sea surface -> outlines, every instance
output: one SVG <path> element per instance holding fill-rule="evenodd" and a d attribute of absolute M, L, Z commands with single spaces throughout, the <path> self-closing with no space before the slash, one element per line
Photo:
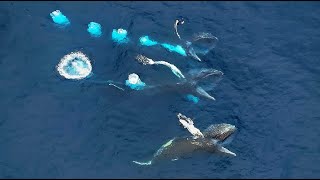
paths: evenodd
<path fill-rule="evenodd" d="M 196 2 L 84 2 L 0 2 L 0 178 L 320 178 L 320 2 L 212 2 L 208 1 Z M 236 158 L 203 153 L 175 161 L 166 161 L 149 166 L 141 166 L 131 162 L 149 160 L 159 147 L 171 138 L 189 135 L 187 131 L 179 126 L 177 113 L 181 113 L 194 119 L 196 127 L 202 130 L 211 124 L 220 123 L 234 124 L 238 129 L 236 136 L 230 144 L 225 147 L 237 154 Z M 162 66 L 143 66 L 133 58 L 139 53 L 155 60 L 164 60 L 174 64 L 186 75 L 190 69 L 203 68 L 213 68 L 224 72 L 223 78 L 210 93 L 215 97 L 216 101 L 201 99 L 198 104 L 187 101 L 184 94 L 178 91 L 122 91 L 106 84 L 89 82 L 111 80 L 124 82 L 130 73 L 137 73 L 146 84 L 159 84 L 178 80 L 170 70 Z M 160 42 L 183 45 L 174 32 L 173 24 L 176 18 L 184 18 L 186 23 L 178 28 L 182 38 L 187 39 L 197 32 L 209 32 L 220 39 L 217 46 L 205 56 L 200 56 L 202 62 L 167 51 L 160 47 L 147 47 L 139 45 L 139 37 L 146 35 Z M 88 79 L 76 81 L 64 79 L 56 72 L 56 66 L 63 56 L 74 51 L 81 51 L 91 59 L 94 74 Z M 71 24 L 65 28 L 60 28 L 54 24 L 49 14 L 58 9 L 69 18 Z M 128 31 L 129 43 L 118 45 L 111 40 L 111 31 L 121 27 Z M 102 36 L 98 38 L 91 37 L 87 31 L 87 24 L 92 21 L 100 23 L 102 27 Z"/>

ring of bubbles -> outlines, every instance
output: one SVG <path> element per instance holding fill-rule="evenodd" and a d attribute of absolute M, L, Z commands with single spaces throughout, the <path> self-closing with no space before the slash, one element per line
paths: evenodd
<path fill-rule="evenodd" d="M 87 76 L 91 74 L 92 70 L 92 66 L 90 61 L 88 57 L 84 54 L 81 52 L 70 52 L 72 53 L 66 55 L 62 58 L 60 62 L 57 66 L 57 70 L 61 76 L 65 77 L 67 79 L 74 79 L 78 80 L 86 78 Z"/>

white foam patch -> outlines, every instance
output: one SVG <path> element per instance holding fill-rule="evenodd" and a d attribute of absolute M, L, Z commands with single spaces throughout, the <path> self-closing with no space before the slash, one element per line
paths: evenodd
<path fill-rule="evenodd" d="M 86 55 L 81 52 L 70 52 L 72 53 L 66 55 L 62 58 L 60 62 L 57 66 L 57 70 L 61 76 L 65 77 L 67 79 L 75 79 L 77 80 L 85 78 L 90 75 L 92 71 L 92 67 L 91 63 L 89 59 Z"/>
<path fill-rule="evenodd" d="M 128 81 L 132 84 L 136 84 L 140 81 L 141 81 L 138 75 L 134 73 L 130 74 L 128 77 Z"/>

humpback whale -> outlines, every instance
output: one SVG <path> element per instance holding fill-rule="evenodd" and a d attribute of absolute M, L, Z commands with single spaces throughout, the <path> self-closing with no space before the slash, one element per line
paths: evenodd
<path fill-rule="evenodd" d="M 198 96 L 212 100 L 215 100 L 215 98 L 207 92 L 213 89 L 214 85 L 222 79 L 223 74 L 221 71 L 213 69 L 209 68 L 211 69 L 197 69 L 197 73 L 195 74 L 188 74 L 192 76 L 190 76 L 183 79 L 179 82 L 174 84 L 165 84 L 161 85 L 162 89 L 165 90 L 165 89 L 170 90 L 175 89 L 180 91 L 186 94 L 194 94 Z"/>
<path fill-rule="evenodd" d="M 211 100 L 215 100 L 215 98 L 207 92 L 212 90 L 215 86 L 222 78 L 224 72 L 214 69 L 210 68 L 206 68 L 194 69 L 190 70 L 188 74 L 184 75 L 182 73 L 177 67 L 172 64 L 168 63 L 164 61 L 155 61 L 142 55 L 138 55 L 136 58 L 140 63 L 152 65 L 155 64 L 160 64 L 169 67 L 176 76 L 179 77 L 179 82 L 173 83 L 155 84 L 157 85 L 148 84 L 142 89 L 147 90 L 152 90 L 153 93 L 155 90 L 163 92 L 164 91 L 177 91 L 181 93 L 188 94 L 193 94 Z M 91 80 L 87 82 L 100 84 L 113 86 L 123 91 L 127 90 L 131 90 L 122 82 L 117 82 L 112 80 L 102 81 L 95 81 Z"/>
<path fill-rule="evenodd" d="M 165 61 L 155 61 L 140 54 L 136 56 L 136 60 L 141 63 L 145 65 L 161 64 L 166 66 L 170 68 L 175 75 L 178 76 L 180 81 L 176 83 L 170 84 L 166 84 L 150 86 L 147 88 L 160 88 L 163 90 L 167 89 L 168 90 L 178 89 L 178 90 L 183 92 L 187 94 L 187 93 L 196 94 L 200 96 L 208 99 L 215 100 L 215 98 L 208 93 L 206 92 L 212 90 L 214 85 L 215 84 L 220 81 L 223 75 L 221 71 L 209 68 L 208 70 L 207 68 L 195 69 L 189 71 L 188 77 L 185 77 L 177 67 L 172 64 L 168 63 Z"/>
<path fill-rule="evenodd" d="M 190 41 L 184 40 L 181 37 L 178 32 L 178 25 L 182 25 L 184 24 L 184 20 L 182 19 L 176 19 L 175 23 L 174 24 L 175 33 L 178 37 L 178 38 L 184 42 L 187 52 L 188 55 L 195 59 L 199 61 L 201 61 L 197 54 L 199 54 L 206 55 L 211 49 L 215 48 L 218 41 L 218 38 L 214 36 L 210 33 L 201 32 L 199 33 L 195 33 Z"/>
<path fill-rule="evenodd" d="M 189 155 L 196 152 L 203 152 L 212 153 L 229 156 L 235 156 L 237 155 L 226 148 L 222 146 L 222 143 L 232 135 L 238 129 L 234 125 L 223 123 L 220 124 L 213 124 L 203 131 L 203 136 L 194 136 L 176 137 L 171 139 L 160 147 L 154 154 L 151 160 L 145 162 L 133 161 L 135 163 L 141 165 L 151 165 L 164 160 L 170 160 L 174 161 Z M 178 116 L 179 120 L 185 121 L 192 120 L 179 113 Z M 192 121 L 187 123 L 190 125 L 194 125 Z"/>

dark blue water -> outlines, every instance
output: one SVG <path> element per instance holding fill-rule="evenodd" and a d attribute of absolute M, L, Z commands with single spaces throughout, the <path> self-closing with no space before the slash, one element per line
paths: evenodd
<path fill-rule="evenodd" d="M 320 4 L 316 2 L 38 2 L 1 2 L 0 11 L 0 110 L 0 178 L 6 178 L 205 178 L 315 178 L 320 176 L 320 80 Z M 92 80 L 111 80 L 124 81 L 130 73 L 138 73 L 146 83 L 157 83 L 176 80 L 168 68 L 160 67 L 143 66 L 134 60 L 135 55 L 140 53 L 156 60 L 165 60 L 177 65 L 184 73 L 193 68 L 207 67 L 221 70 L 225 74 L 223 78 L 211 93 L 218 100 L 214 101 L 203 99 L 196 105 L 183 99 L 183 95 L 178 92 L 166 92 L 152 93 L 145 91 L 122 92 L 114 87 L 66 80 L 59 76 L 55 67 L 63 56 L 75 50 L 80 50 L 92 60 L 94 74 Z M 194 124 L 202 130 L 211 124 L 224 122 L 236 125 L 239 130 L 232 143 L 226 147 L 238 155 L 234 157 L 224 157 L 213 154 L 203 154 L 172 162 L 170 161 L 147 167 L 134 164 L 132 160 L 147 160 L 164 143 L 173 137 L 188 135 L 187 131 L 178 126 L 176 115 L 179 112 L 196 119 Z M 203 62 L 199 62 L 159 48 L 138 46 L 138 38 L 143 35 L 147 35 L 159 41 L 176 44 L 181 43 L 174 33 L 173 24 L 176 17 L 185 17 L 185 24 L 179 28 L 181 37 L 187 38 L 197 32 L 210 32 L 219 38 L 218 46 L 206 56 L 201 56 Z M 121 27 L 128 30 L 131 44 L 118 46 L 111 41 L 112 29 Z M 71 20 L 71 25 L 65 29 L 57 28 L 48 14 L 59 8 Z M 103 34 L 100 38 L 91 38 L 86 29 L 90 20 L 102 24 Z"/>

